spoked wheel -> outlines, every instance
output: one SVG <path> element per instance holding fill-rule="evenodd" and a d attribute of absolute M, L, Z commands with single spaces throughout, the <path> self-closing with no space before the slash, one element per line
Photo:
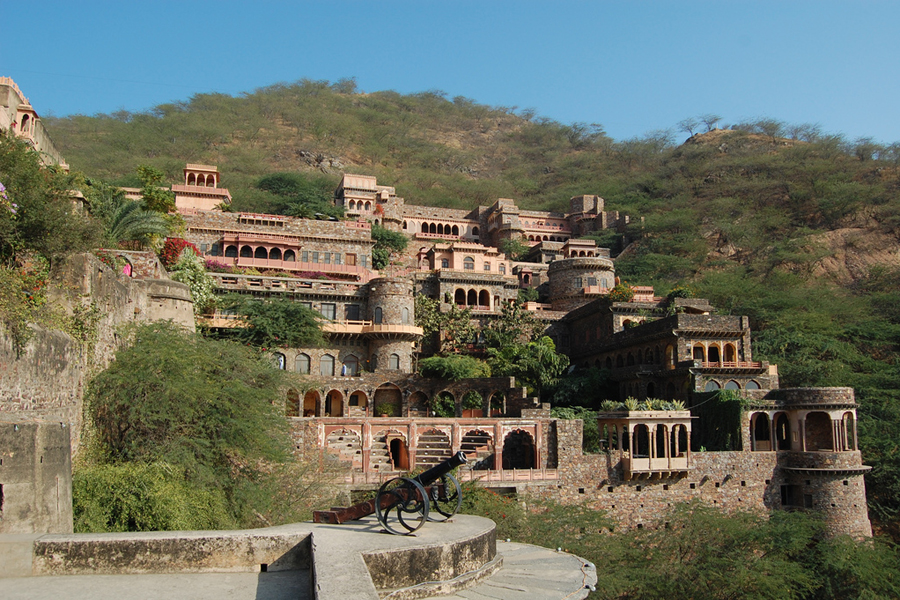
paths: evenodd
<path fill-rule="evenodd" d="M 420 483 L 410 478 L 394 478 L 384 483 L 379 490 L 375 502 L 375 514 L 382 526 L 389 532 L 396 535 L 410 535 L 421 527 L 429 519 L 429 503 L 426 491 Z"/>
<path fill-rule="evenodd" d="M 432 510 L 428 517 L 428 520 L 435 521 L 446 521 L 454 515 L 460 510 L 462 501 L 462 493 L 460 485 L 456 478 L 452 474 L 447 474 L 442 476 L 429 487 L 429 498 Z"/>

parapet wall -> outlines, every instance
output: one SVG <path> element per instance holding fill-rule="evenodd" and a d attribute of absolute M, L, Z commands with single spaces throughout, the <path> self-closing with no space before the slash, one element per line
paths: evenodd
<path fill-rule="evenodd" d="M 73 529 L 72 486 L 70 439 L 70 428 L 67 424 L 26 420 L 7 419 L 0 421 L 0 534 L 49 533 L 71 533 Z"/>

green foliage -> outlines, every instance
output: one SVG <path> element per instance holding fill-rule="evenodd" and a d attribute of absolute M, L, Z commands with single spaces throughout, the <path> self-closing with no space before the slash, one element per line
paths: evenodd
<path fill-rule="evenodd" d="M 273 196 L 270 209 L 273 213 L 308 218 L 342 218 L 344 214 L 343 208 L 333 204 L 333 191 L 337 184 L 329 178 L 310 176 L 301 173 L 291 172 L 280 172 L 263 176 L 256 182 L 256 188 Z"/>
<path fill-rule="evenodd" d="M 165 178 L 165 174 L 160 170 L 150 166 L 144 165 L 137 166 L 137 173 L 141 183 L 141 187 L 142 201 L 148 210 L 155 211 L 159 213 L 166 214 L 175 210 L 175 200 L 174 193 L 164 188 Z"/>
<path fill-rule="evenodd" d="M 169 275 L 171 279 L 188 285 L 193 303 L 194 314 L 204 314 L 213 310 L 217 302 L 215 291 L 216 285 L 215 280 L 206 272 L 204 260 L 200 257 L 190 248 L 185 248 L 177 262 L 169 268 Z"/>
<path fill-rule="evenodd" d="M 453 355 L 445 357 L 437 356 L 419 360 L 419 373 L 424 377 L 442 379 L 453 381 L 469 378 L 490 377 L 491 373 L 490 367 L 484 362 L 473 357 L 464 355 Z"/>
<path fill-rule="evenodd" d="M 702 446 L 711 451 L 729 451 L 742 449 L 741 426 L 741 414 L 745 407 L 741 398 L 736 391 L 728 390 L 720 390 L 712 392 L 695 393 L 691 410 L 692 416 L 697 417 L 692 434 L 692 447 L 696 449 Z"/>
<path fill-rule="evenodd" d="M 403 253 L 406 249 L 408 241 L 407 237 L 401 233 L 392 231 L 376 224 L 372 226 L 372 238 L 376 243 L 372 253 L 373 261 L 373 267 L 379 270 L 384 269 L 388 265 L 391 255 L 395 253 L 399 254 Z"/>
<path fill-rule="evenodd" d="M 497 248 L 510 260 L 517 261 L 521 260 L 528 251 L 531 248 L 519 238 L 508 238 L 500 240 Z"/>
<path fill-rule="evenodd" d="M 266 490 L 267 464 L 288 460 L 290 447 L 286 420 L 278 407 L 283 373 L 271 367 L 265 357 L 235 343 L 211 340 L 185 331 L 170 322 L 139 326 L 131 332 L 131 345 L 117 352 L 115 361 L 91 381 L 85 396 L 85 415 L 95 465 L 152 465 L 164 463 L 163 471 L 134 471 L 122 495 L 133 499 L 136 508 L 87 508 L 87 515 L 109 515 L 116 527 L 134 521 L 136 513 L 152 513 L 157 497 L 166 486 L 183 497 L 187 506 L 210 506 L 206 519 L 220 514 L 218 497 L 224 495 L 228 518 L 218 526 L 246 525 L 257 521 L 256 513 L 267 509 L 272 490 Z M 76 501 L 86 507 L 105 500 L 81 497 Z M 150 481 L 154 482 L 145 491 L 133 492 Z M 106 517 L 86 516 L 89 523 Z M 159 524 L 151 514 L 147 523 Z M 114 516 L 118 510 L 127 516 Z"/>
<path fill-rule="evenodd" d="M 0 133 L 0 183 L 5 187 L 6 207 L 0 210 L 0 262 L 8 266 L 12 265 L 20 253 L 35 252 L 53 261 L 69 254 L 87 250 L 97 245 L 101 238 L 100 228 L 97 222 L 76 209 L 69 191 L 74 184 L 74 176 L 64 174 L 53 167 L 43 167 L 38 154 L 25 142 L 12 135 Z"/>
<path fill-rule="evenodd" d="M 525 310 L 524 305 L 518 302 L 508 302 L 502 304 L 500 317 L 490 322 L 487 327 L 483 329 L 486 347 L 499 349 L 514 344 L 536 341 L 542 336 L 545 326 L 532 312 Z"/>
<path fill-rule="evenodd" d="M 211 488 L 198 488 L 187 479 L 183 467 L 159 462 L 149 463 L 98 464 L 76 466 L 73 473 L 73 504 L 75 531 L 80 533 L 93 532 L 225 529 L 236 525 L 227 509 L 227 500 L 222 490 Z"/>
<path fill-rule="evenodd" d="M 517 302 L 523 304 L 529 302 L 534 302 L 538 301 L 539 297 L 539 293 L 537 288 L 519 288 L 517 295 Z"/>
<path fill-rule="evenodd" d="M 626 282 L 618 283 L 609 291 L 608 297 L 611 302 L 630 302 L 633 298 L 635 293 L 633 288 Z"/>
<path fill-rule="evenodd" d="M 437 417 L 446 418 L 451 418 L 456 417 L 456 405 L 453 396 L 446 392 L 442 392 L 430 399 L 429 406 L 433 415 Z"/>
<path fill-rule="evenodd" d="M 494 376 L 515 377 L 518 385 L 524 385 L 532 393 L 540 397 L 543 389 L 554 384 L 569 364 L 569 357 L 556 352 L 555 345 L 551 338 L 545 336 L 534 341 L 510 344 L 499 348 L 487 348 L 488 363 Z"/>
<path fill-rule="evenodd" d="M 230 295 L 221 300 L 222 306 L 242 316 L 247 326 L 233 329 L 229 336 L 248 344 L 266 350 L 279 347 L 292 348 L 323 346 L 326 340 L 321 324 L 322 315 L 290 299 L 278 297 L 262 299 L 237 295 Z"/>
<path fill-rule="evenodd" d="M 618 384 L 610 380 L 610 373 L 607 369 L 591 368 L 577 370 L 561 377 L 557 383 L 547 392 L 552 406 L 588 406 L 595 409 L 599 407 L 603 399 L 618 396 Z"/>

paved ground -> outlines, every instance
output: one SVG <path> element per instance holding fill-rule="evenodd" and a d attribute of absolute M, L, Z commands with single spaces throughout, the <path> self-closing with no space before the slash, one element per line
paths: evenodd
<path fill-rule="evenodd" d="M 503 557 L 503 566 L 499 571 L 476 586 L 449 596 L 432 597 L 427 600 L 573 600 L 585 598 L 590 591 L 586 586 L 596 584 L 596 573 L 594 567 L 575 556 L 531 545 L 497 541 L 497 550 Z"/>
<path fill-rule="evenodd" d="M 309 600 L 309 571 L 286 571 L 270 573 L 225 573 L 134 575 L 88 575 L 16 578 L 5 578 L 0 581 L 0 596 L 5 600 L 249 600 Z"/>

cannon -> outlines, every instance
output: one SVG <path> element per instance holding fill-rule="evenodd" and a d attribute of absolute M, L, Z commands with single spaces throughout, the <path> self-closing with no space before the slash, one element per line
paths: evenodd
<path fill-rule="evenodd" d="M 453 516 L 461 508 L 462 494 L 459 482 L 450 473 L 453 469 L 467 463 L 467 456 L 462 452 L 458 452 L 443 462 L 414 477 L 396 477 L 385 482 L 379 489 L 374 499 L 351 506 L 314 512 L 314 522 L 319 523 L 339 524 L 374 514 L 386 531 L 396 535 L 410 535 L 422 527 L 426 521 L 445 521 Z"/>

